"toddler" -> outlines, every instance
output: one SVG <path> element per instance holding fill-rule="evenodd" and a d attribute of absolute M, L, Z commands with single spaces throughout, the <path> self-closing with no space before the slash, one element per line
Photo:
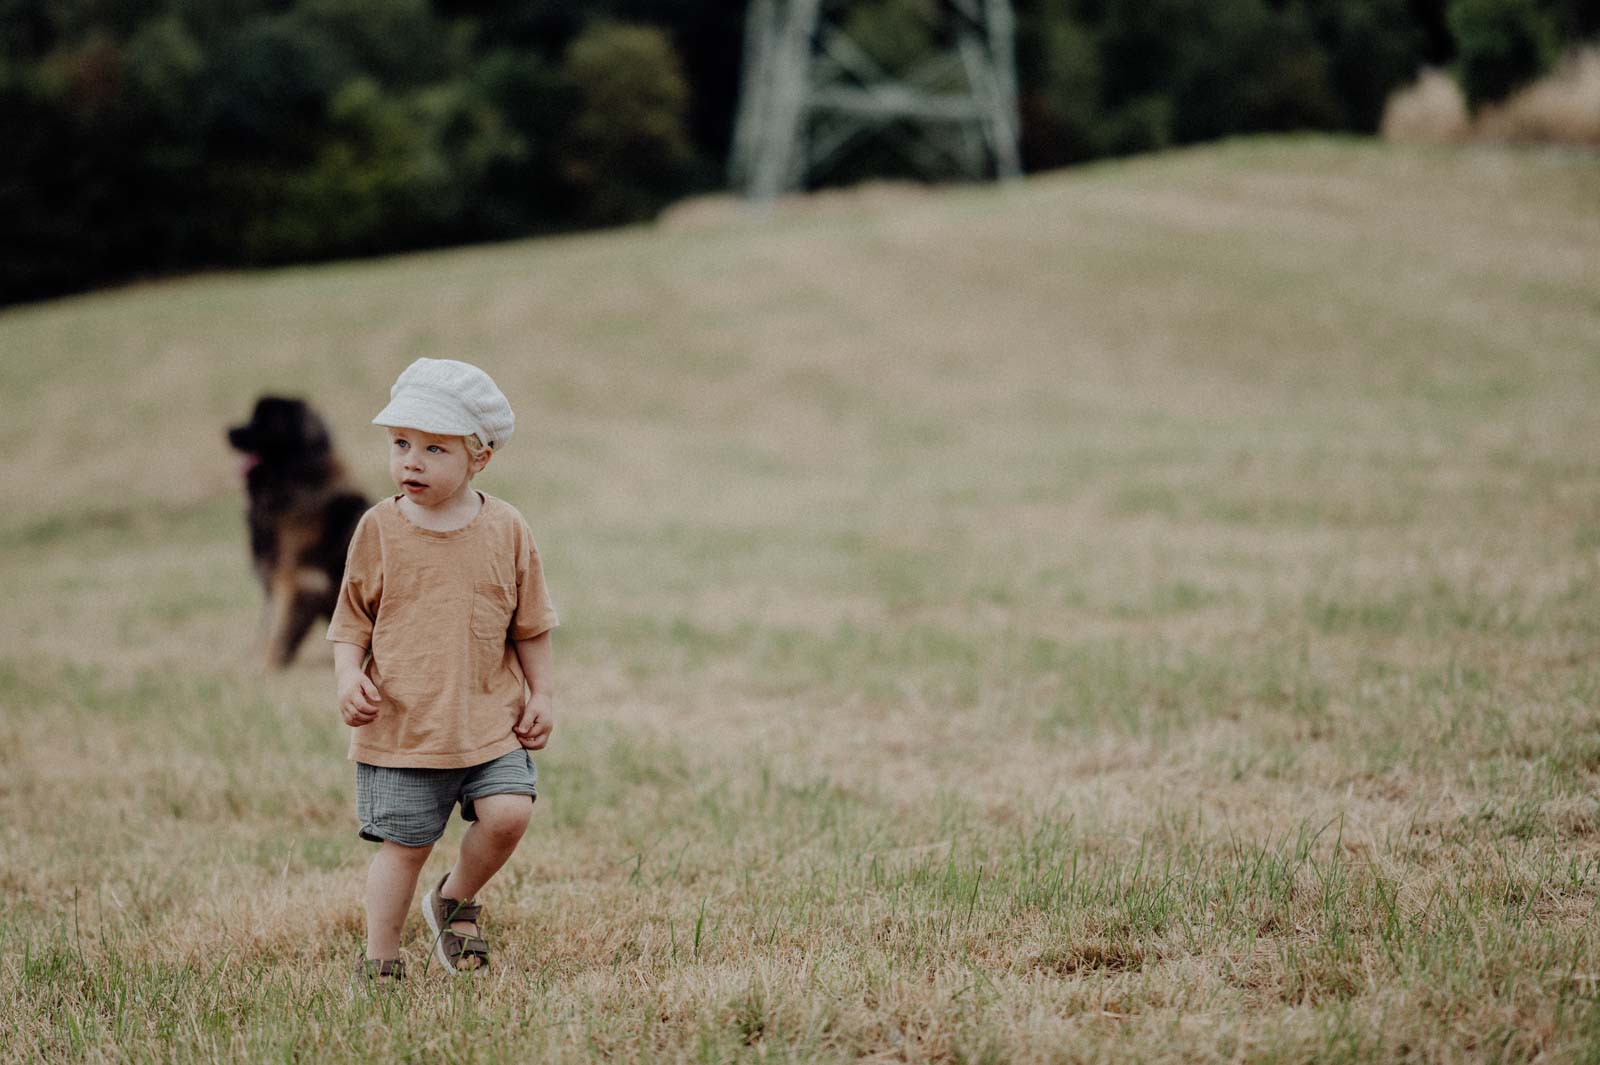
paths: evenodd
<path fill-rule="evenodd" d="M 489 947 L 478 928 L 478 892 L 510 857 L 525 830 L 536 794 L 536 774 L 529 751 L 543 749 L 553 726 L 550 689 L 551 631 L 557 624 L 531 532 L 515 507 L 471 487 L 471 480 L 511 438 L 515 417 L 504 395 L 482 369 L 459 361 L 418 359 L 394 382 L 390 402 L 372 421 L 388 429 L 390 474 L 399 492 L 365 512 L 354 533 L 328 639 L 334 642 L 337 697 L 344 720 L 353 728 L 349 756 L 356 764 L 356 802 L 360 837 L 381 844 L 368 872 L 366 888 L 367 950 L 358 977 L 403 979 L 398 940 L 422 867 L 458 802 L 468 827 L 454 867 L 424 893 L 422 911 L 433 940 L 430 951 L 450 971 L 488 966 Z"/>

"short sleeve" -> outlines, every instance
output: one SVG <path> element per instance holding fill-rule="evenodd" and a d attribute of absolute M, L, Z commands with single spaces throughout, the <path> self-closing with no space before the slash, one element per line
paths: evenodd
<path fill-rule="evenodd" d="M 525 522 L 519 522 L 517 557 L 517 606 L 510 625 L 510 638 L 515 641 L 532 639 L 558 626 L 559 621 L 548 592 L 538 550 L 531 532 Z"/>
<path fill-rule="evenodd" d="M 374 623 L 382 593 L 382 553 L 381 540 L 373 513 L 370 509 L 359 521 L 353 535 L 347 555 L 344 574 L 326 637 L 330 641 L 370 647 Z"/>

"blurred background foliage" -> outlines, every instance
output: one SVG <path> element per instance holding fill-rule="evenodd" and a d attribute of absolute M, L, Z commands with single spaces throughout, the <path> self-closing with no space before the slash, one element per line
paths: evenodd
<path fill-rule="evenodd" d="M 643 220 L 677 197 L 720 187 L 737 98 L 743 4 L 699 0 L 133 0 L 0 0 L 0 303 L 40 297 L 116 280 L 175 271 L 361 255 Z M 1036 170 L 1242 133 L 1299 129 L 1373 132 L 1387 97 L 1426 64 L 1452 64 L 1473 108 L 1502 98 L 1544 71 L 1564 45 L 1600 32 L 1600 7 L 1587 0 L 1016 0 L 1024 166 Z M 848 27 L 887 70 L 907 70 L 928 41 L 935 0 L 866 0 L 848 13 Z M 838 181 L 897 174 L 893 154 L 868 149 L 837 174 Z"/>

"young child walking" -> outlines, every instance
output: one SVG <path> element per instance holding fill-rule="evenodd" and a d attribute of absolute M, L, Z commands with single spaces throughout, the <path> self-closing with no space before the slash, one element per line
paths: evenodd
<path fill-rule="evenodd" d="M 458 803 L 468 827 L 454 867 L 424 893 L 421 908 L 431 936 L 430 951 L 448 971 L 487 967 L 490 948 L 478 926 L 480 890 L 510 857 L 524 833 L 537 792 L 531 751 L 544 748 L 552 729 L 550 632 L 557 624 L 534 541 L 520 513 L 510 504 L 472 488 L 471 481 L 510 440 L 515 420 L 508 401 L 484 370 L 455 360 L 418 359 L 399 376 L 374 424 L 388 428 L 389 472 L 399 492 L 367 510 L 354 533 L 328 639 L 333 641 L 338 704 L 352 731 L 349 757 L 356 763 L 356 802 L 360 838 L 379 843 L 366 883 L 367 949 L 357 976 L 383 980 L 404 978 L 399 938 L 423 866 Z"/>

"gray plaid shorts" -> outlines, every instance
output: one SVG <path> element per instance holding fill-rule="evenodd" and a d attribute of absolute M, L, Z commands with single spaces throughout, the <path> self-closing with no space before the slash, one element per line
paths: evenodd
<path fill-rule="evenodd" d="M 460 804 L 463 820 L 476 821 L 474 801 L 493 794 L 523 794 L 537 799 L 537 773 L 529 751 L 519 749 L 477 766 L 449 769 L 383 767 L 356 763 L 356 805 L 360 838 L 375 842 L 391 841 L 409 847 L 429 846 L 442 836 L 454 806 Z"/>

